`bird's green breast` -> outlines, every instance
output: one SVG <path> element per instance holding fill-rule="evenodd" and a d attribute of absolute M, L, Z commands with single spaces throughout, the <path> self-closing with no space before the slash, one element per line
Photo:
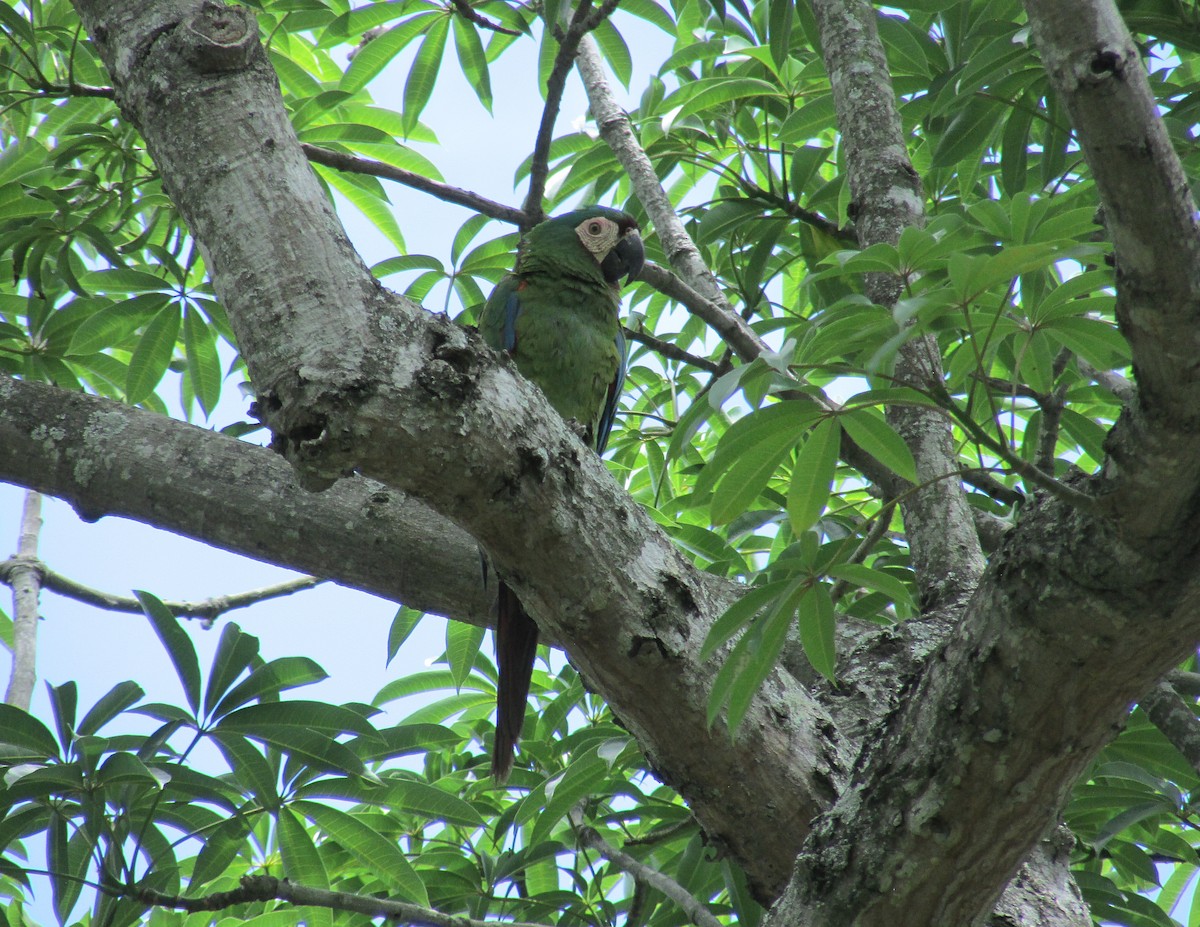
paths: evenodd
<path fill-rule="evenodd" d="M 516 322 L 516 344 L 513 357 L 523 376 L 537 384 L 561 416 L 590 426 L 594 434 L 620 363 L 616 340 L 618 326 L 619 298 L 609 286 L 582 285 L 568 278 L 558 282 L 552 298 L 546 298 L 543 287 L 531 284 L 521 289 L 522 311 Z"/>

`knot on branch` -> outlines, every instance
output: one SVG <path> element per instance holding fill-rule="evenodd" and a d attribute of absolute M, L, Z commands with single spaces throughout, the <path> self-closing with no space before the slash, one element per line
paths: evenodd
<path fill-rule="evenodd" d="M 185 57 L 201 72 L 233 71 L 245 67 L 259 48 L 257 24 L 252 14 L 244 7 L 228 6 L 218 0 L 207 0 L 184 22 L 181 37 Z"/>
<path fill-rule="evenodd" d="M 1125 66 L 1125 57 L 1118 51 L 1112 48 L 1099 50 L 1090 61 L 1090 71 L 1094 79 L 1101 79 L 1111 76 L 1120 76 Z"/>

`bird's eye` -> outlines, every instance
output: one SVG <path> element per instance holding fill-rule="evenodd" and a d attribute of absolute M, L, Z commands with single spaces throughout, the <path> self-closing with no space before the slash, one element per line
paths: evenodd
<path fill-rule="evenodd" d="M 587 229 L 588 234 L 595 236 L 599 236 L 603 230 L 603 225 L 600 221 L 596 220 L 588 224 Z"/>

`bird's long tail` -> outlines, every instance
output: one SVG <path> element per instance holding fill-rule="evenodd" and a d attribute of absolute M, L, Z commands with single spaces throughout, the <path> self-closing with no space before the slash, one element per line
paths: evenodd
<path fill-rule="evenodd" d="M 505 583 L 501 582 L 498 588 L 496 638 L 498 677 L 497 700 L 497 717 L 492 764 L 492 775 L 497 782 L 505 781 L 512 769 L 515 749 L 523 725 L 538 641 L 538 627 L 526 612 L 515 594 Z"/>

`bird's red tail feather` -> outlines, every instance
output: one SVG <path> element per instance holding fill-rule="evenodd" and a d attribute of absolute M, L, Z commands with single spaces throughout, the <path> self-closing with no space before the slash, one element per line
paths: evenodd
<path fill-rule="evenodd" d="M 538 641 L 538 627 L 526 612 L 515 594 L 505 583 L 501 582 L 498 589 L 496 640 L 498 675 L 497 704 L 497 717 L 492 764 L 492 775 L 497 782 L 505 782 L 512 768 L 515 748 L 523 725 Z"/>

